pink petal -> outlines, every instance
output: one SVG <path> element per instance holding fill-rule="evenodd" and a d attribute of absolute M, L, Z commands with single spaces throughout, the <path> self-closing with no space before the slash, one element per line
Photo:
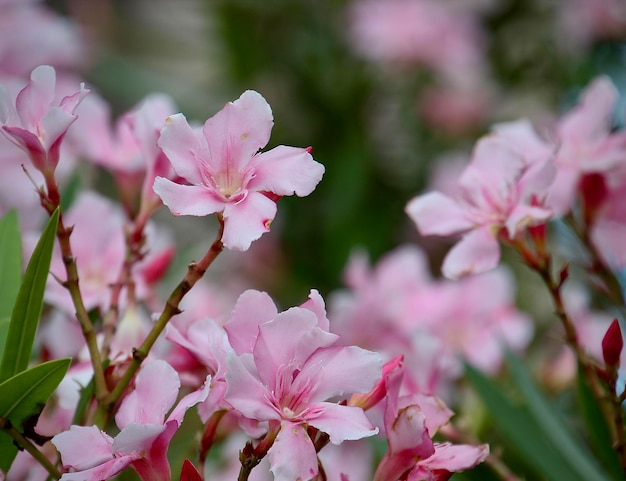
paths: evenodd
<path fill-rule="evenodd" d="M 467 274 L 484 272 L 496 267 L 500 259 L 500 247 L 496 238 L 491 234 L 489 226 L 485 226 L 474 229 L 467 234 L 448 252 L 442 266 L 442 272 L 444 276 L 450 279 L 457 279 Z"/>
<path fill-rule="evenodd" d="M 301 424 L 296 424 L 284 421 L 274 443 L 268 453 L 272 472 L 274 476 L 274 481 L 312 480 L 318 473 L 318 464 L 317 457 L 314 446 L 305 429 Z"/>
<path fill-rule="evenodd" d="M 79 470 L 85 470 L 102 464 L 112 459 L 113 455 L 112 447 L 113 439 L 105 433 L 101 431 L 95 426 L 80 426 L 72 425 L 69 430 L 61 433 L 53 437 L 52 442 L 61 454 L 64 467 Z"/>
<path fill-rule="evenodd" d="M 207 169 L 208 165 L 205 160 L 209 158 L 209 153 L 206 146 L 201 138 L 192 128 L 188 123 L 183 114 L 176 114 L 167 118 L 158 140 L 158 144 L 168 158 L 175 172 L 191 184 L 198 185 L 206 185 L 202 173 L 202 171 Z M 208 172 L 211 174 L 215 172 Z"/>
<path fill-rule="evenodd" d="M 30 80 L 26 87 L 20 91 L 16 99 L 16 108 L 20 118 L 23 127 L 34 133 L 38 131 L 37 126 L 50 107 L 54 99 L 55 93 L 56 76 L 55 71 L 52 67 L 45 65 L 38 67 L 32 71 Z"/>
<path fill-rule="evenodd" d="M 407 204 L 405 211 L 415 223 L 419 231 L 423 235 L 448 235 L 463 231 L 472 228 L 475 224 L 468 218 L 467 214 L 457 202 L 443 194 L 436 192 L 432 192 L 416 197 Z"/>
<path fill-rule="evenodd" d="M 135 453 L 139 454 L 148 452 L 153 444 L 160 434 L 164 432 L 166 428 L 165 424 L 145 424 L 131 423 L 124 427 L 114 440 L 112 446 L 114 451 L 119 453 L 130 454 Z"/>
<path fill-rule="evenodd" d="M 305 416 L 307 423 L 317 428 L 321 431 L 330 435 L 330 441 L 334 444 L 339 444 L 347 440 L 355 440 L 374 435 L 378 433 L 378 429 L 373 426 L 361 408 L 354 407 L 325 402 L 308 406 Z M 309 411 L 314 414 L 310 415 Z"/>
<path fill-rule="evenodd" d="M 249 190 L 266 191 L 283 196 L 287 196 L 295 194 L 299 196 L 306 196 L 310 194 L 321 180 L 325 170 L 323 165 L 315 161 L 307 149 L 283 146 L 279 146 L 269 151 L 254 156 L 254 176 L 248 185 Z"/>
<path fill-rule="evenodd" d="M 292 389 L 298 392 L 301 384 L 309 377 L 317 379 L 316 386 L 311 395 L 313 401 L 323 401 L 335 396 L 342 396 L 353 393 L 364 393 L 370 391 L 380 378 L 382 373 L 383 360 L 381 354 L 353 346 L 333 346 L 325 349 L 320 349 L 314 352 L 307 360 L 300 373 L 294 381 Z"/>
<path fill-rule="evenodd" d="M 66 111 L 58 107 L 52 107 L 46 112 L 41 121 L 41 128 L 43 132 L 45 132 L 44 140 L 45 148 L 49 150 L 53 144 L 61 139 L 68 129 L 77 118 L 77 116 Z"/>
<path fill-rule="evenodd" d="M 251 290 L 247 290 L 239 297 L 229 320 L 224 327 L 228 335 L 231 345 L 238 355 L 245 352 L 252 353 L 258 333 L 258 327 L 262 324 L 271 320 L 278 314 L 275 304 L 271 298 L 267 293 Z"/>
<path fill-rule="evenodd" d="M 36 168 L 43 172 L 46 167 L 47 161 L 47 154 L 38 137 L 27 130 L 17 127 L 2 126 L 2 131 L 10 141 L 28 154 Z"/>
<path fill-rule="evenodd" d="M 209 153 L 207 158 L 215 171 L 241 171 L 257 152 L 268 143 L 273 125 L 273 118 L 270 106 L 260 94 L 249 89 L 241 95 L 236 101 L 227 103 L 223 109 L 206 121 L 202 130 L 207 142 Z"/>
<path fill-rule="evenodd" d="M 228 386 L 224 399 L 247 418 L 261 421 L 270 420 L 280 420 L 281 416 L 270 402 L 270 398 L 271 394 L 266 387 L 256 376 L 251 373 L 254 371 L 254 365 L 251 354 L 244 354 L 240 356 L 229 356 L 227 361 L 228 371 L 226 375 L 226 379 Z"/>
<path fill-rule="evenodd" d="M 156 177 L 153 188 L 155 192 L 174 215 L 183 215 L 204 216 L 222 211 L 225 206 L 224 202 L 220 200 L 209 190 L 202 186 L 198 186 L 194 185 L 190 186 L 177 184 L 167 179 L 160 177 Z"/>
<path fill-rule="evenodd" d="M 269 226 L 276 215 L 277 207 L 274 201 L 260 193 L 256 192 L 248 192 L 247 196 L 241 201 L 237 203 L 229 203 L 225 205 L 224 212 L 224 219 L 225 223 L 222 241 L 225 247 L 231 250 L 240 251 L 246 251 L 250 246 L 251 242 L 259 238 L 264 233 L 269 231 Z"/>
<path fill-rule="evenodd" d="M 562 120 L 559 127 L 559 133 L 562 140 L 577 143 L 593 143 L 609 133 L 609 125 L 618 97 L 618 92 L 609 77 L 602 76 L 595 79 L 582 93 L 577 107 L 569 112 Z"/>
<path fill-rule="evenodd" d="M 426 467 L 431 470 L 445 470 L 451 472 L 457 472 L 469 469 L 484 461 L 489 453 L 489 445 L 474 446 L 470 445 L 454 445 L 447 443 L 436 444 L 434 454 L 428 458 L 419 462 L 420 465 Z"/>
<path fill-rule="evenodd" d="M 124 399 L 115 418 L 118 426 L 122 429 L 131 423 L 163 425 L 167 413 L 175 402 L 180 388 L 180 383 L 177 372 L 165 361 L 157 360 L 144 365 L 137 376 L 134 390 Z"/>
<path fill-rule="evenodd" d="M 386 434 L 389 442 L 389 451 L 394 454 L 409 450 L 416 456 L 423 458 L 431 455 L 434 451 L 433 444 L 425 423 L 425 415 L 418 405 L 412 404 L 399 409 L 392 417 L 392 422 L 390 424 L 386 414 L 385 419 Z"/>
<path fill-rule="evenodd" d="M 211 376 L 207 376 L 206 380 L 201 388 L 186 395 L 180 400 L 167 418 L 167 422 L 175 421 L 178 427 L 181 425 L 186 411 L 192 407 L 206 400 L 209 394 L 211 383 Z"/>
<path fill-rule="evenodd" d="M 399 401 L 399 406 L 404 407 L 413 404 L 417 405 L 423 413 L 425 417 L 425 426 L 430 436 L 433 437 L 441 427 L 447 424 L 453 413 L 441 399 L 435 396 L 416 393 L 411 395 L 402 397 Z"/>
<path fill-rule="evenodd" d="M 509 215 L 505 225 L 506 226 L 509 237 L 513 238 L 527 227 L 542 224 L 552 217 L 552 211 L 546 208 L 523 205 L 517 205 Z"/>
<path fill-rule="evenodd" d="M 325 331 L 329 331 L 329 320 L 328 320 L 324 301 L 322 297 L 318 291 L 314 289 L 311 289 L 308 300 L 303 303 L 300 307 L 311 311 L 317 316 L 318 320 L 318 327 Z"/>
<path fill-rule="evenodd" d="M 136 453 L 131 455 L 126 455 L 115 458 L 92 468 L 76 472 L 63 474 L 60 481 L 100 481 L 110 479 L 121 472 L 136 459 L 140 456 Z"/>
<path fill-rule="evenodd" d="M 472 160 L 459 179 L 459 186 L 463 189 L 465 198 L 477 207 L 487 212 L 496 211 L 507 207 L 511 194 L 516 189 L 516 185 L 527 165 L 522 156 L 511 149 L 504 140 L 492 134 L 479 140 L 474 149 Z"/>

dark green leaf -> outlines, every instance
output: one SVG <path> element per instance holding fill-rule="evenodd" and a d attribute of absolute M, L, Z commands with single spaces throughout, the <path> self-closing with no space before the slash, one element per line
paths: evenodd
<path fill-rule="evenodd" d="M 2 357 L 7 336 L 10 323 L 10 319 L 6 318 L 7 319 L 0 319 L 0 359 L 2 359 Z"/>
<path fill-rule="evenodd" d="M 587 428 L 590 443 L 596 455 L 614 480 L 622 480 L 624 476 L 620 464 L 618 456 L 612 445 L 611 434 L 605 418 L 597 401 L 593 395 L 587 380 L 579 366 L 578 372 L 577 389 L 580 412 Z"/>
<path fill-rule="evenodd" d="M 42 311 L 43 300 L 57 228 L 59 214 L 57 210 L 51 217 L 33 253 L 28 265 L 21 285 L 17 297 L 11 317 L 11 321 L 0 368 L 0 382 L 8 379 L 27 368 L 31 355 L 32 347 Z"/>
<path fill-rule="evenodd" d="M 535 385 L 521 362 L 512 354 L 512 353 L 507 352 L 507 363 L 511 371 L 515 384 L 521 390 L 530 412 L 543 434 L 562 455 L 582 479 L 602 481 L 609 481 L 608 477 L 600 468 L 594 458 L 590 456 L 589 452 L 579 441 L 571 430 L 567 428 L 560 415 L 548 402 Z"/>
<path fill-rule="evenodd" d="M 48 399 L 62 380 L 70 366 L 71 359 L 60 359 L 47 362 L 21 372 L 0 384 L 0 417 L 9 420 L 18 430 L 22 430 L 22 424 L 27 420 L 39 414 Z M 0 469 L 7 472 L 15 455 L 14 448 L 12 448 L 12 439 L 4 432 L 0 431 Z"/>
<path fill-rule="evenodd" d="M 0 319 L 9 318 L 11 314 L 18 292 L 21 280 L 22 270 L 22 258 L 21 239 L 17 214 L 13 209 L 7 213 L 0 221 L 0 287 Z"/>
<path fill-rule="evenodd" d="M 548 442 L 543 431 L 537 424 L 536 420 L 521 406 L 514 404 L 501 390 L 494 382 L 479 371 L 468 365 L 466 369 L 466 377 L 486 405 L 487 411 L 493 420 L 495 428 L 505 439 L 510 448 L 524 461 L 529 470 L 533 471 L 535 475 L 534 479 L 545 479 L 553 481 L 587 481 L 588 478 L 581 477 L 555 447 Z"/>

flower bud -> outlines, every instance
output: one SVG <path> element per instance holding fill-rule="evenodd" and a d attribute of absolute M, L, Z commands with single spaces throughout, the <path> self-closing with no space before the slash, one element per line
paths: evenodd
<path fill-rule="evenodd" d="M 618 320 L 615 318 L 609 327 L 602 341 L 602 351 L 604 360 L 607 366 L 619 366 L 621 352 L 623 348 L 623 340 L 620 326 Z"/>

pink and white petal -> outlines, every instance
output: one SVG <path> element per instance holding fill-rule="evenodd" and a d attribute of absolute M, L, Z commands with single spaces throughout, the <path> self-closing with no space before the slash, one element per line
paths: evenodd
<path fill-rule="evenodd" d="M 2 131 L 7 139 L 22 150 L 26 151 L 36 168 L 41 171 L 45 170 L 47 163 L 47 154 L 38 137 L 27 130 L 17 127 L 2 126 Z"/>
<path fill-rule="evenodd" d="M 52 104 L 55 95 L 56 75 L 55 70 L 50 66 L 44 65 L 36 68 L 32 71 L 29 82 L 26 87 L 19 92 L 16 99 L 16 108 L 23 127 L 35 134 L 38 130 L 37 128 L 39 123 Z"/>
<path fill-rule="evenodd" d="M 489 446 L 485 444 L 477 446 L 469 445 L 454 445 L 447 443 L 435 444 L 435 451 L 432 456 L 419 462 L 420 466 L 426 467 L 431 470 L 443 470 L 451 472 L 457 472 L 469 469 L 484 461 L 489 453 Z"/>
<path fill-rule="evenodd" d="M 273 444 L 268 453 L 271 469 L 274 476 L 274 481 L 312 480 L 318 473 L 318 464 L 317 455 L 313 443 L 309 437 L 304 426 L 300 424 L 295 424 L 287 421 L 283 421 L 281 428 Z"/>
<path fill-rule="evenodd" d="M 191 186 L 177 184 L 167 179 L 160 177 L 156 177 L 153 188 L 155 192 L 174 215 L 183 215 L 204 216 L 223 211 L 225 206 L 224 202 L 218 199 L 214 193 L 202 186 L 190 185 Z"/>
<path fill-rule="evenodd" d="M 558 131 L 562 141 L 581 143 L 595 142 L 609 133 L 609 124 L 618 99 L 618 92 L 611 80 L 604 75 L 595 79 L 582 93 L 576 108 L 572 110 L 564 117 L 559 126 Z"/>
<path fill-rule="evenodd" d="M 232 313 L 230 318 L 224 326 L 229 338 L 230 343 L 237 354 L 241 354 L 245 352 L 252 353 L 257 338 L 259 326 L 275 318 L 278 313 L 273 300 L 267 293 L 253 290 L 246 290 L 238 299 Z"/>
<path fill-rule="evenodd" d="M 555 179 L 550 188 L 545 203 L 546 207 L 551 209 L 554 213 L 554 217 L 560 217 L 570 212 L 574 204 L 576 196 L 576 192 L 581 175 L 577 167 L 566 165 L 560 165 L 557 170 Z"/>
<path fill-rule="evenodd" d="M 209 153 L 201 135 L 195 131 L 188 123 L 184 115 L 179 113 L 168 117 L 158 139 L 158 144 L 161 148 L 169 160 L 175 172 L 181 177 L 191 184 L 198 185 L 204 185 L 204 178 L 201 172 L 209 167 L 208 161 Z M 209 175 L 215 173 L 208 171 Z"/>
<path fill-rule="evenodd" d="M 406 206 L 405 211 L 415 223 L 419 231 L 423 235 L 440 235 L 444 236 L 454 234 L 471 228 L 475 225 L 468 217 L 467 213 L 456 201 L 445 195 L 438 192 L 431 192 L 414 198 Z"/>
<path fill-rule="evenodd" d="M 374 435 L 378 433 L 378 428 L 374 427 L 361 408 L 326 402 L 314 404 L 309 406 L 305 412 L 306 422 L 329 435 L 331 443 L 336 445 L 348 440 L 355 440 L 360 439 Z"/>
<path fill-rule="evenodd" d="M 505 227 L 506 227 L 509 237 L 514 238 L 517 234 L 525 229 L 529 226 L 533 226 L 543 224 L 552 217 L 552 211 L 547 208 L 524 205 L 517 205 L 512 211 L 506 221 Z"/>
<path fill-rule="evenodd" d="M 199 403 L 204 402 L 208 397 L 211 385 L 211 376 L 207 376 L 205 382 L 201 388 L 186 395 L 179 401 L 174 409 L 167 418 L 167 422 L 175 421 L 179 427 L 182 422 L 187 410 Z"/>
<path fill-rule="evenodd" d="M 435 396 L 417 393 L 407 396 L 403 396 L 399 401 L 399 406 L 404 407 L 410 404 L 417 404 L 425 416 L 425 426 L 432 438 L 439 429 L 447 423 L 454 413 L 448 407 L 439 397 Z"/>
<path fill-rule="evenodd" d="M 227 103 L 223 109 L 205 122 L 203 132 L 207 142 L 211 166 L 217 171 L 242 171 L 257 152 L 268 143 L 273 125 L 273 117 L 271 109 L 266 100 L 256 91 L 247 90 L 236 101 Z"/>
<path fill-rule="evenodd" d="M 160 434 L 164 432 L 166 428 L 166 424 L 142 424 L 132 423 L 123 428 L 119 434 L 114 439 L 112 447 L 114 452 L 127 454 L 138 453 L 147 453 Z"/>
<path fill-rule="evenodd" d="M 418 405 L 413 404 L 401 408 L 389 418 L 386 412 L 385 419 L 386 434 L 388 439 L 390 452 L 394 453 L 399 453 L 405 451 L 410 451 L 415 457 L 424 458 L 430 456 L 434 451 L 431 435 L 426 427 L 425 415 Z"/>
<path fill-rule="evenodd" d="M 318 291 L 314 289 L 311 289 L 308 300 L 301 304 L 300 307 L 311 311 L 317 316 L 318 320 L 318 327 L 324 331 L 329 331 L 330 329 L 329 320 L 327 316 L 324 300 Z"/>
<path fill-rule="evenodd" d="M 523 157 L 512 149 L 504 140 L 494 135 L 490 135 L 479 140 L 474 149 L 471 161 L 459 179 L 459 185 L 467 197 L 476 205 L 486 210 L 490 210 L 507 204 L 511 192 L 516 188 L 516 184 L 521 177 L 527 165 Z"/>
<path fill-rule="evenodd" d="M 320 349 L 314 352 L 309 358 L 294 381 L 292 389 L 298 391 L 301 382 L 306 382 L 307 377 L 316 378 L 316 386 L 311 393 L 312 401 L 323 401 L 332 397 L 355 393 L 365 393 L 370 391 L 381 377 L 384 362 L 382 356 L 378 353 L 360 348 L 356 346 L 334 346 L 324 349 Z"/>
<path fill-rule="evenodd" d="M 269 227 L 276 214 L 277 208 L 276 203 L 261 193 L 248 191 L 247 196 L 239 202 L 235 203 L 226 203 L 224 210 L 224 233 L 222 239 L 224 246 L 231 250 L 238 251 L 245 251 L 249 248 L 251 243 L 261 237 L 261 235 L 270 231 Z"/>
<path fill-rule="evenodd" d="M 498 242 L 494 235 L 490 232 L 490 226 L 482 226 L 471 231 L 464 236 L 447 254 L 442 266 L 442 272 L 444 276 L 450 279 L 457 279 L 467 274 L 485 272 L 496 267 L 500 259 L 500 247 Z"/>
<path fill-rule="evenodd" d="M 515 121 L 496 124 L 492 128 L 497 137 L 504 139 L 507 144 L 514 150 L 523 155 L 528 164 L 543 163 L 553 155 L 555 151 L 555 146 L 539 137 L 535 129 L 530 121 L 525 119 Z"/>
<path fill-rule="evenodd" d="M 100 481 L 110 479 L 122 471 L 134 461 L 134 460 L 139 458 L 139 454 L 130 454 L 114 458 L 102 464 L 86 470 L 63 474 L 59 481 Z"/>
<path fill-rule="evenodd" d="M 228 387 L 224 399 L 245 417 L 259 421 L 274 420 L 280 420 L 281 416 L 277 411 L 270 401 L 271 394 L 265 385 L 251 372 L 254 368 L 254 365 L 251 354 L 244 354 L 240 356 L 230 355 L 227 360 L 228 371 L 225 376 Z"/>
<path fill-rule="evenodd" d="M 180 381 L 177 373 L 167 362 L 160 360 L 155 360 L 143 366 L 136 378 L 135 389 L 124 398 L 115 418 L 118 426 L 122 429 L 131 423 L 148 424 L 163 424 L 167 413 L 176 401 L 180 387 Z"/>
<path fill-rule="evenodd" d="M 315 161 L 307 149 L 284 146 L 279 146 L 269 151 L 258 154 L 254 158 L 253 176 L 248 185 L 249 190 L 266 191 L 282 196 L 296 195 L 301 197 L 311 194 L 324 175 L 325 169 L 323 165 Z"/>
<path fill-rule="evenodd" d="M 163 432 L 158 435 L 147 451 L 144 456 L 132 462 L 131 466 L 137 473 L 142 481 L 171 481 L 171 469 L 167 455 L 169 445 L 178 428 L 178 424 L 174 421 L 166 423 Z"/>
<path fill-rule="evenodd" d="M 44 142 L 44 146 L 47 150 L 64 135 L 72 124 L 78 117 L 58 107 L 52 107 L 46 112 L 41 121 L 42 132 L 45 132 Z"/>
<path fill-rule="evenodd" d="M 69 468 L 80 471 L 88 469 L 102 464 L 113 458 L 113 452 L 112 448 L 113 440 L 110 436 L 103 432 L 95 426 L 82 426 L 72 425 L 69 430 L 58 434 L 53 437 L 52 441 L 61 455 L 63 466 Z"/>

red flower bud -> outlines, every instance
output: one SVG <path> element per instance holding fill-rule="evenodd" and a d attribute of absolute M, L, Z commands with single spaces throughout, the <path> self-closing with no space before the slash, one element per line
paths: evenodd
<path fill-rule="evenodd" d="M 623 339 L 620 326 L 618 321 L 616 318 L 609 327 L 602 341 L 602 349 L 604 360 L 607 366 L 619 366 L 621 352 L 623 348 Z"/>
<path fill-rule="evenodd" d="M 180 481 L 202 481 L 202 477 L 193 464 L 187 459 L 185 459 L 182 468 L 181 472 Z"/>

